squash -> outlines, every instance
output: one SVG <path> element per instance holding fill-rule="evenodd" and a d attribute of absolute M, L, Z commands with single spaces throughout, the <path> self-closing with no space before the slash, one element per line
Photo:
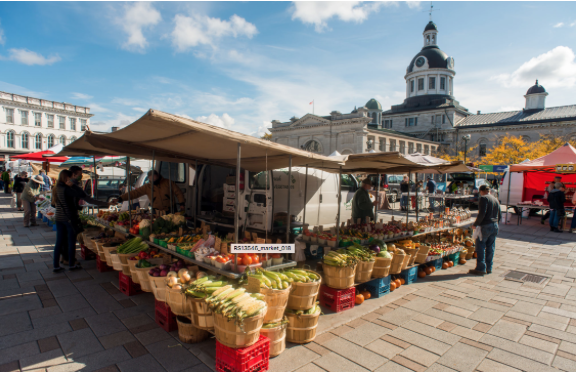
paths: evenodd
<path fill-rule="evenodd" d="M 462 265 L 466 264 L 466 259 L 462 258 L 459 260 L 459 264 Z"/>
<path fill-rule="evenodd" d="M 405 284 L 405 280 L 403 278 L 401 278 L 397 280 L 400 280 L 401 285 L 404 285 Z"/>
<path fill-rule="evenodd" d="M 357 294 L 355 297 L 355 304 L 358 305 L 362 304 L 363 303 L 365 299 L 363 295 L 361 294 Z"/>
<path fill-rule="evenodd" d="M 423 278 L 426 277 L 427 274 L 426 273 L 424 270 L 419 270 L 418 272 L 418 276 L 419 278 Z"/>
<path fill-rule="evenodd" d="M 369 291 L 365 290 L 364 289 L 361 293 L 361 294 L 364 298 L 366 300 L 371 298 L 371 295 Z"/>
<path fill-rule="evenodd" d="M 397 287 L 395 281 L 391 281 L 390 286 L 390 292 L 393 292 Z"/>
<path fill-rule="evenodd" d="M 443 262 L 442 267 L 443 270 L 447 269 L 448 267 L 449 269 L 449 265 L 448 262 Z"/>
<path fill-rule="evenodd" d="M 396 288 L 400 288 L 401 284 L 401 280 L 399 279 L 397 279 L 395 280 Z"/>
<path fill-rule="evenodd" d="M 433 270 L 433 268 L 429 266 L 430 267 L 425 268 L 425 272 L 427 276 L 428 275 L 432 274 Z"/>
<path fill-rule="evenodd" d="M 473 258 L 477 258 L 477 252 L 474 252 L 473 254 Z"/>
<path fill-rule="evenodd" d="M 454 265 L 453 261 L 449 261 L 447 262 L 449 266 L 449 267 L 453 267 Z"/>

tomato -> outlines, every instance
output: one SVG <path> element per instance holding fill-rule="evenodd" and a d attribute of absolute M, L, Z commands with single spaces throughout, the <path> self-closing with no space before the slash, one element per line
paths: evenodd
<path fill-rule="evenodd" d="M 251 265 L 253 261 L 251 257 L 247 255 L 244 258 L 243 256 L 242 263 L 244 265 Z"/>
<path fill-rule="evenodd" d="M 254 264 L 258 264 L 260 261 L 259 257 L 257 256 L 259 255 L 254 255 L 252 258 L 252 263 Z"/>
<path fill-rule="evenodd" d="M 239 257 L 237 259 L 237 265 L 243 265 L 243 259 Z"/>
<path fill-rule="evenodd" d="M 275 253 L 270 255 L 272 256 L 270 257 L 275 258 L 281 258 L 281 254 L 279 253 Z"/>

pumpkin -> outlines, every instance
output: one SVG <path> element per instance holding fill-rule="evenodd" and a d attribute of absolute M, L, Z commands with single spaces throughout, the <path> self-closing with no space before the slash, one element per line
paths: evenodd
<path fill-rule="evenodd" d="M 393 292 L 397 287 L 395 281 L 391 281 L 390 286 L 390 292 Z"/>
<path fill-rule="evenodd" d="M 401 284 L 402 286 L 401 280 L 397 278 L 395 281 L 396 287 L 396 288 L 400 288 Z"/>
<path fill-rule="evenodd" d="M 473 254 L 473 258 L 477 258 L 477 252 L 474 252 Z"/>
<path fill-rule="evenodd" d="M 363 303 L 365 299 L 362 294 L 357 294 L 355 297 L 355 304 L 358 305 L 359 305 Z"/>
<path fill-rule="evenodd" d="M 436 270 L 436 267 L 435 266 L 431 266 L 431 267 L 433 274 Z"/>
<path fill-rule="evenodd" d="M 402 286 L 403 285 L 405 284 L 405 280 L 402 278 L 399 279 Z"/>
<path fill-rule="evenodd" d="M 428 266 L 430 267 L 425 268 L 425 272 L 427 276 L 428 275 L 432 274 L 433 270 L 432 271 L 432 267 Z"/>
<path fill-rule="evenodd" d="M 418 276 L 419 278 L 423 278 L 427 275 L 425 271 L 423 270 L 419 270 L 418 272 Z"/>
<path fill-rule="evenodd" d="M 462 258 L 459 260 L 459 264 L 462 265 L 466 264 L 466 259 Z"/>
<path fill-rule="evenodd" d="M 448 263 L 449 267 L 453 267 L 454 265 L 453 261 L 448 261 Z"/>
<path fill-rule="evenodd" d="M 448 268 L 449 266 L 448 262 L 443 262 L 442 267 L 443 270 Z"/>
<path fill-rule="evenodd" d="M 369 291 L 365 290 L 364 289 L 361 293 L 365 300 L 370 299 L 371 297 L 371 295 Z"/>

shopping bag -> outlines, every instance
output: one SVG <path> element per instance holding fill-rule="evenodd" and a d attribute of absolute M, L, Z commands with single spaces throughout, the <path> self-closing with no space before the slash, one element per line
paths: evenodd
<path fill-rule="evenodd" d="M 306 249 L 306 245 L 304 242 L 296 240 L 295 245 L 295 261 L 297 262 L 301 262 L 306 261 L 306 257 L 304 253 L 304 249 Z"/>
<path fill-rule="evenodd" d="M 474 231 L 473 234 L 473 240 L 475 240 L 476 242 L 477 239 L 482 240 L 481 228 L 480 226 L 476 226 Z"/>

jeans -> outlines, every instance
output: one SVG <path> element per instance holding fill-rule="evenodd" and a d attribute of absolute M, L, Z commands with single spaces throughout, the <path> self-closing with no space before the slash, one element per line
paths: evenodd
<path fill-rule="evenodd" d="M 17 209 L 20 210 L 22 209 L 22 200 L 21 195 L 22 197 L 22 192 L 18 193 L 16 193 L 16 201 Z"/>
<path fill-rule="evenodd" d="M 493 259 L 495 251 L 495 244 L 499 229 L 498 223 L 494 222 L 486 225 L 481 225 L 481 234 L 482 240 L 477 237 L 476 243 L 477 263 L 476 270 L 481 272 L 492 271 Z"/>
<path fill-rule="evenodd" d="M 57 231 L 56 238 L 56 242 L 54 250 L 53 265 L 54 269 L 60 267 L 59 259 L 62 251 L 67 249 L 68 255 L 69 266 L 72 267 L 75 265 L 76 234 L 70 222 L 61 222 L 57 221 L 56 224 Z"/>
<path fill-rule="evenodd" d="M 408 196 L 406 195 L 402 195 L 401 198 L 401 207 L 407 207 L 408 205 Z"/>
<path fill-rule="evenodd" d="M 429 207 L 430 209 L 434 209 L 435 207 L 436 198 L 430 197 L 429 198 Z"/>
<path fill-rule="evenodd" d="M 24 212 L 24 226 L 26 227 L 30 225 L 31 226 L 35 226 L 37 225 L 36 220 L 36 206 L 35 202 L 30 202 L 25 200 L 21 200 L 23 206 Z"/>
<path fill-rule="evenodd" d="M 576 218 L 575 214 L 576 210 L 575 207 L 573 211 L 573 216 L 571 224 L 571 229 L 574 230 L 576 229 Z"/>
<path fill-rule="evenodd" d="M 551 213 L 550 214 L 549 223 L 551 228 L 558 228 L 560 219 L 562 216 L 559 210 L 550 210 Z"/>
<path fill-rule="evenodd" d="M 6 194 L 10 194 L 11 193 L 10 191 L 9 182 L 4 182 L 4 191 Z"/>

